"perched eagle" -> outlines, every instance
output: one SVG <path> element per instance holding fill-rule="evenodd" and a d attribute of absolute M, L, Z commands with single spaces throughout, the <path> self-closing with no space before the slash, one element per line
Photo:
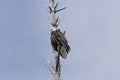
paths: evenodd
<path fill-rule="evenodd" d="M 55 27 L 51 27 L 50 29 L 51 33 L 51 38 L 50 36 L 51 42 L 53 49 L 54 50 L 58 52 L 59 52 L 59 53 L 65 60 L 67 58 L 67 54 L 68 54 L 70 50 L 70 45 L 69 47 L 68 42 L 65 36 L 60 30 L 61 29 L 56 29 Z"/>

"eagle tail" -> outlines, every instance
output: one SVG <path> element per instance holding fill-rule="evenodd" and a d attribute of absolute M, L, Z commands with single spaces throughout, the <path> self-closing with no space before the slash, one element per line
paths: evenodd
<path fill-rule="evenodd" d="M 67 58 L 67 54 L 68 54 L 66 51 L 66 49 L 63 45 L 60 50 L 60 54 L 65 60 Z"/>

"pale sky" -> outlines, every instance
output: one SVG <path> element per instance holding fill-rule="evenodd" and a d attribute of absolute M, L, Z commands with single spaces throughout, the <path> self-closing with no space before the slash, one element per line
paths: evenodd
<path fill-rule="evenodd" d="M 71 51 L 68 56 L 66 60 L 61 59 L 62 70 L 61 79 L 66 80 L 120 80 L 120 0 L 55 0 L 60 2 L 59 8 L 67 6 L 67 9 L 57 14 L 60 18 L 59 27 L 62 31 L 66 30 L 66 36 L 71 47 Z M 0 0 L 0 80 L 53 80 L 53 77 L 50 72 L 47 63 L 47 58 L 54 62 L 51 45 L 50 40 L 50 30 L 49 32 L 50 24 L 50 15 L 48 11 L 49 0 Z"/>

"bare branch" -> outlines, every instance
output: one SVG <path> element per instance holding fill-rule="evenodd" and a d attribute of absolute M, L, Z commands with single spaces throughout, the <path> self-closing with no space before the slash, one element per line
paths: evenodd
<path fill-rule="evenodd" d="M 55 13 L 65 9 L 67 8 L 65 7 L 61 9 L 55 11 Z"/>
<path fill-rule="evenodd" d="M 66 31 L 64 31 L 63 33 L 65 36 Z"/>
<path fill-rule="evenodd" d="M 57 23 L 59 19 L 59 15 L 56 20 L 56 24 Z"/>
<path fill-rule="evenodd" d="M 49 58 L 48 61 L 49 68 L 50 70 L 52 75 L 54 76 L 54 80 L 60 80 L 60 66 L 61 68 L 60 64 L 60 60 L 59 57 L 60 59 L 58 52 L 55 51 L 53 52 L 55 60 L 55 65 L 56 63 L 55 70 L 54 68 L 50 62 Z"/>
<path fill-rule="evenodd" d="M 49 3 L 50 1 L 54 2 L 54 0 L 50 0 Z"/>
<path fill-rule="evenodd" d="M 58 6 L 58 2 L 57 2 L 54 9 L 56 10 L 57 6 Z"/>
<path fill-rule="evenodd" d="M 51 6 L 50 8 L 49 6 L 50 14 L 52 11 Z"/>
<path fill-rule="evenodd" d="M 54 68 L 50 62 L 49 58 L 48 61 L 49 68 L 52 74 L 55 74 Z"/>
<path fill-rule="evenodd" d="M 51 23 L 52 26 L 57 28 L 58 24 L 55 24 Z"/>

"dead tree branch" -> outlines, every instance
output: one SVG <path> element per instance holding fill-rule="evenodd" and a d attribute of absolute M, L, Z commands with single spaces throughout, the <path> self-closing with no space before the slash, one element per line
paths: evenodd
<path fill-rule="evenodd" d="M 65 7 L 61 9 L 55 11 L 55 13 L 63 10 L 67 8 Z"/>
<path fill-rule="evenodd" d="M 55 66 L 52 65 L 49 59 L 48 61 L 49 69 L 50 69 L 52 76 L 53 74 L 54 80 L 60 80 L 61 71 L 60 58 L 59 52 L 53 51 L 55 62 Z M 66 9 L 66 7 L 62 8 L 63 9 L 56 10 L 58 6 L 58 2 L 55 4 L 54 0 L 50 0 L 50 4 L 49 8 L 51 16 L 52 22 L 51 23 L 52 27 L 56 27 L 57 29 L 59 19 L 59 15 L 56 19 L 55 13 L 56 13 L 62 10 Z M 65 32 L 64 33 L 65 35 Z"/>

